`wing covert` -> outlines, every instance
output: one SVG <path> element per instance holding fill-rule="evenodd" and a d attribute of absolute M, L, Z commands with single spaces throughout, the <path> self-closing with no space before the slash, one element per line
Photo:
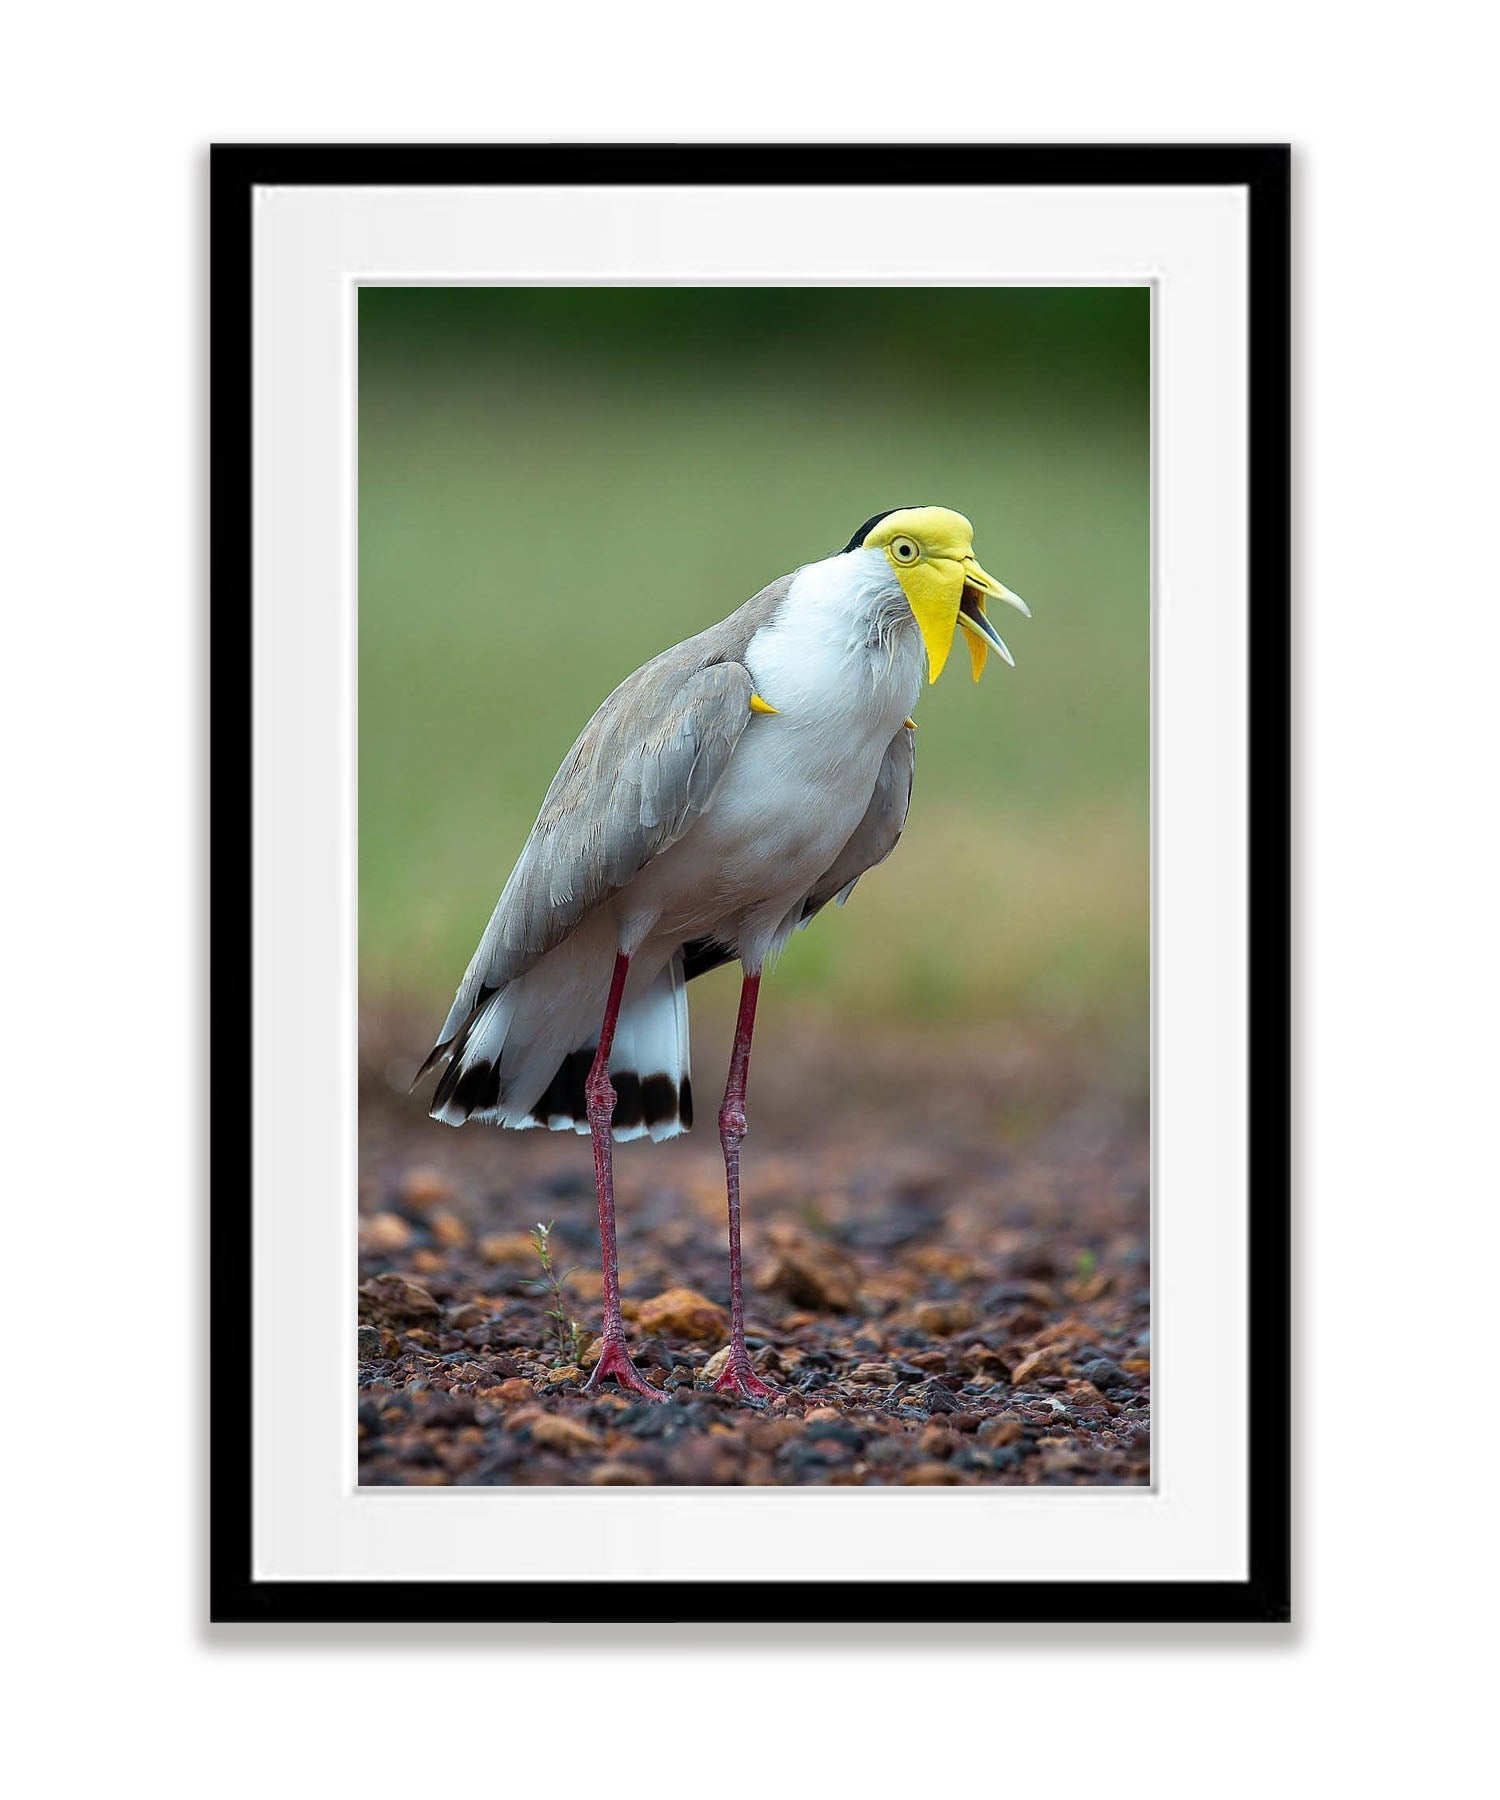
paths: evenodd
<path fill-rule="evenodd" d="M 752 679 L 746 666 L 736 661 L 684 666 L 680 646 L 634 672 L 602 704 L 561 765 L 465 975 L 438 1041 L 445 1044 L 487 994 L 513 980 L 573 932 L 586 916 L 686 832 L 707 807 L 749 718 Z"/>

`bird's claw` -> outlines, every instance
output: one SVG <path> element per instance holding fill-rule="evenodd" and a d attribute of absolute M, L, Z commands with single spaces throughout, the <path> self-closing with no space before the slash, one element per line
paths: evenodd
<path fill-rule="evenodd" d="M 759 1405 L 778 1397 L 781 1389 L 757 1376 L 746 1359 L 741 1363 L 730 1362 L 714 1382 L 714 1392 L 733 1394 L 753 1404 Z"/>
<path fill-rule="evenodd" d="M 664 1390 L 652 1386 L 635 1366 L 623 1341 L 606 1341 L 598 1361 L 582 1388 L 583 1392 L 593 1394 L 601 1391 L 603 1380 L 612 1376 L 621 1387 L 648 1400 L 659 1403 L 666 1403 L 670 1397 Z"/>

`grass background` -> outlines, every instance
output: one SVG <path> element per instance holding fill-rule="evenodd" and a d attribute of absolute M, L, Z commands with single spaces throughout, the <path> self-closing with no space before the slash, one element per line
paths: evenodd
<path fill-rule="evenodd" d="M 960 652 L 920 705 L 916 787 L 907 831 L 895 856 L 791 944 L 774 979 L 781 1003 L 881 1021 L 1006 1019 L 1036 1032 L 1092 1040 L 1120 1073 L 1143 1083 L 1147 1056 L 1149 901 L 1149 321 L 1146 289 L 364 289 L 360 301 L 360 911 L 362 1000 L 421 1004 L 439 1020 L 556 767 L 599 700 L 648 656 L 724 614 L 773 577 L 839 548 L 866 515 L 897 504 L 943 503 L 973 519 L 979 560 L 1032 604 L 1034 620 L 998 619 L 1019 667 L 992 659 L 977 689 Z M 694 1006 L 733 1005 L 732 977 L 697 984 Z"/>

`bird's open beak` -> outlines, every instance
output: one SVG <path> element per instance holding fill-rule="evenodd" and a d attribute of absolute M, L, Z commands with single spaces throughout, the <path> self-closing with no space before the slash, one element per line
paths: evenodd
<path fill-rule="evenodd" d="M 1029 610 L 1020 598 L 982 570 L 972 555 L 933 557 L 897 572 L 921 631 L 928 658 L 929 680 L 935 682 L 945 665 L 959 626 L 963 626 L 976 682 L 991 646 L 1013 667 L 1013 657 L 985 614 L 984 604 L 987 597 L 999 598 L 1029 616 Z"/>
<path fill-rule="evenodd" d="M 1007 664 L 1014 666 L 1014 657 L 985 613 L 985 599 L 991 596 L 1014 607 L 1025 617 L 1030 617 L 1030 610 L 1021 598 L 988 574 L 970 557 L 964 563 L 964 582 L 957 623 L 965 629 L 965 641 L 970 654 L 974 681 L 978 681 L 985 665 L 989 648 L 994 648 Z"/>

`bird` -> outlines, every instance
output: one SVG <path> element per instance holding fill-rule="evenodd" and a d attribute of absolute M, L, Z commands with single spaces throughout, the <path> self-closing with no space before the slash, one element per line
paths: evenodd
<path fill-rule="evenodd" d="M 970 520 L 949 508 L 926 505 L 883 510 L 862 522 L 842 549 L 775 579 L 722 620 L 645 662 L 603 701 L 560 766 L 414 1085 L 441 1070 L 428 1110 L 435 1121 L 574 1131 L 592 1138 L 601 1248 L 604 1316 L 600 1354 L 584 1388 L 595 1393 L 607 1379 L 648 1401 L 668 1398 L 643 1377 L 629 1354 L 620 1302 L 611 1145 L 684 1133 L 693 1123 L 687 985 L 700 974 L 738 959 L 742 989 L 718 1125 L 726 1180 L 731 1337 L 717 1389 L 760 1407 L 779 1391 L 751 1366 L 745 1335 L 740 1223 L 740 1170 L 751 1047 L 762 975 L 788 939 L 892 852 L 906 822 L 915 768 L 915 706 L 962 634 L 976 683 L 991 651 L 1015 665 L 985 606 L 993 598 L 1031 617 L 1026 602 L 978 565 Z"/>

